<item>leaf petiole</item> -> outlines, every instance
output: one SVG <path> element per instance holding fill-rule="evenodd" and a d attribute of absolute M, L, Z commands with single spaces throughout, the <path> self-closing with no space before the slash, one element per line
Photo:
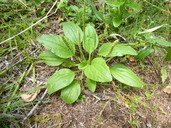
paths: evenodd
<path fill-rule="evenodd" d="M 75 54 L 70 47 L 67 41 L 64 36 L 60 36 L 62 37 L 62 39 L 68 48 L 75 58 L 81 62 L 81 59 L 75 55 Z"/>

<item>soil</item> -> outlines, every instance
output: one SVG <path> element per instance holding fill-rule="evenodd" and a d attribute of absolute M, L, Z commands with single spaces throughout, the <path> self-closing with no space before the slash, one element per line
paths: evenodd
<path fill-rule="evenodd" d="M 125 85 L 118 86 L 117 80 L 109 85 L 104 85 L 99 83 L 99 85 L 95 93 L 91 93 L 88 89 L 83 90 L 79 101 L 72 104 L 67 104 L 62 101 L 60 97 L 60 92 L 55 93 L 51 95 L 47 95 L 42 101 L 48 101 L 48 103 L 39 105 L 30 118 L 25 122 L 23 127 L 28 127 L 35 126 L 42 128 L 48 127 L 49 128 L 54 128 L 58 127 L 65 128 L 91 128 L 89 127 L 98 128 L 131 128 L 135 127 L 140 128 L 171 128 L 171 94 L 166 94 L 163 90 L 166 85 L 161 84 L 161 80 L 159 76 L 154 71 L 154 67 L 150 63 L 146 62 L 146 67 L 148 63 L 148 67 L 143 70 L 140 68 L 134 70 L 143 80 L 147 84 L 141 89 L 137 89 L 129 87 L 124 88 Z M 42 63 L 39 63 L 36 71 L 37 73 L 37 80 L 45 84 L 47 79 L 56 69 L 54 67 L 46 66 Z M 45 116 L 49 115 L 53 115 L 60 114 L 60 123 L 58 118 L 52 120 L 52 119 L 47 120 L 42 123 L 39 119 L 37 122 L 35 117 L 40 116 Z M 131 68 L 137 67 L 139 65 L 134 65 L 126 64 Z M 147 97 L 147 91 L 151 95 Z M 41 95 L 46 90 L 42 90 Z M 169 78 L 167 82 L 170 82 Z M 26 122 L 29 121 L 30 123 Z"/>
<path fill-rule="evenodd" d="M 62 101 L 60 97 L 60 93 L 58 92 L 54 94 L 50 95 L 46 95 L 45 99 L 42 101 L 48 101 L 48 103 L 40 105 L 37 109 L 33 114 L 32 118 L 28 119 L 30 122 L 31 126 L 36 125 L 42 128 L 48 127 L 49 128 L 54 128 L 58 127 L 67 128 L 119 128 L 170 128 L 171 126 L 171 94 L 166 94 L 163 90 L 165 86 L 161 84 L 161 79 L 153 71 L 152 66 L 147 68 L 152 70 L 148 73 L 146 73 L 146 69 L 144 70 L 138 70 L 142 74 L 139 76 L 144 78 L 143 81 L 147 81 L 147 85 L 146 85 L 141 89 L 136 89 L 129 87 L 126 88 L 120 87 L 113 82 L 111 87 L 100 83 L 95 93 L 91 93 L 90 91 L 86 89 L 82 91 L 82 95 L 79 102 L 72 104 L 67 104 Z M 61 116 L 61 122 L 58 121 L 58 117 L 56 120 L 49 120 L 40 126 L 40 121 L 30 121 L 35 120 L 35 116 L 46 115 L 49 114 L 53 115 L 58 114 L 62 115 Z M 42 77 L 47 78 L 49 75 L 49 71 L 53 71 L 54 67 L 48 67 L 48 66 L 39 72 L 37 68 L 37 74 Z M 147 92 L 152 94 L 148 97 L 146 94 Z M 24 127 L 28 127 L 25 122 Z M 83 98 L 83 101 L 80 100 Z M 138 121 L 138 123 L 135 122 Z"/>

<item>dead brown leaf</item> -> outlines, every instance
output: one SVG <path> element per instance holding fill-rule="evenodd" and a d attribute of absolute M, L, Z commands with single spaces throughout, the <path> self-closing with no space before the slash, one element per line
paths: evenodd
<path fill-rule="evenodd" d="M 170 85 L 166 87 L 163 91 L 166 93 L 170 94 L 171 92 L 171 86 Z"/>
<path fill-rule="evenodd" d="M 20 87 L 19 91 L 22 92 L 30 91 L 34 89 L 36 89 L 36 87 Z"/>
<path fill-rule="evenodd" d="M 32 102 L 37 96 L 40 92 L 40 90 L 38 90 L 34 93 L 30 94 L 22 94 L 21 97 L 25 102 Z"/>

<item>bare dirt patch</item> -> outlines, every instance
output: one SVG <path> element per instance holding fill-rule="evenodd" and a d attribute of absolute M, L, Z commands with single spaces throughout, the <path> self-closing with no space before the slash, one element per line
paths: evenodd
<path fill-rule="evenodd" d="M 47 127 L 51 127 L 74 128 L 72 127 L 79 128 L 91 128 L 89 127 L 100 128 L 106 127 L 109 128 L 130 128 L 134 127 L 141 128 L 167 128 L 171 127 L 171 95 L 164 92 L 163 90 L 166 85 L 161 85 L 161 80 L 158 76 L 154 71 L 153 66 L 148 63 L 148 67 L 143 70 L 140 67 L 134 70 L 147 84 L 141 89 L 137 89 L 130 87 L 126 87 L 124 90 L 124 85 L 119 85 L 116 80 L 110 85 L 112 86 L 104 85 L 99 83 L 98 90 L 94 93 L 92 93 L 86 89 L 82 91 L 82 95 L 79 97 L 84 101 L 79 101 L 73 104 L 67 104 L 63 102 L 59 96 L 60 96 L 59 92 L 51 95 L 46 95 L 44 101 L 48 101 L 48 103 L 40 105 L 37 109 L 33 114 L 34 115 L 27 120 L 31 120 L 30 123 L 31 126 L 35 125 L 39 126 L 39 122 L 33 120 L 35 116 L 49 114 L 53 115 L 57 113 L 61 114 L 61 122 L 53 121 L 50 120 L 41 125 L 42 128 Z M 49 70 L 54 72 L 53 67 L 43 66 L 43 70 L 37 70 L 37 74 L 42 73 L 38 76 L 44 77 L 46 80 L 49 75 Z M 130 66 L 131 69 L 135 68 Z M 26 127 L 27 125 L 23 125 Z"/>

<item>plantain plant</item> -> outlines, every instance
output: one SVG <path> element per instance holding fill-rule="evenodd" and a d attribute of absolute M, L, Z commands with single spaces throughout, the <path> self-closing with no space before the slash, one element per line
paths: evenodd
<path fill-rule="evenodd" d="M 119 44 L 119 40 L 116 40 L 113 42 L 104 43 L 104 44 L 99 43 L 98 36 L 95 29 L 91 24 L 87 24 L 84 31 L 77 25 L 73 23 L 69 22 L 64 22 L 62 24 L 65 36 L 61 35 L 43 35 L 36 40 L 49 50 L 40 54 L 39 57 L 41 59 L 47 64 L 51 66 L 59 66 L 60 68 L 48 79 L 46 87 L 48 88 L 48 94 L 51 94 L 57 91 L 61 91 L 60 95 L 63 101 L 70 104 L 74 103 L 78 98 L 80 96 L 83 85 L 87 86 L 91 92 L 95 92 L 97 84 L 97 82 L 111 82 L 114 78 L 123 83 L 130 86 L 135 87 L 142 87 L 143 84 L 138 76 L 131 70 L 127 67 L 121 64 L 113 64 L 112 66 L 108 66 L 106 63 L 115 57 L 119 56 L 120 57 L 126 55 L 137 55 L 137 52 L 130 46 L 126 44 Z"/>

